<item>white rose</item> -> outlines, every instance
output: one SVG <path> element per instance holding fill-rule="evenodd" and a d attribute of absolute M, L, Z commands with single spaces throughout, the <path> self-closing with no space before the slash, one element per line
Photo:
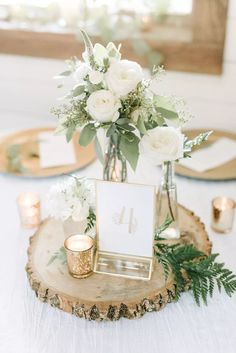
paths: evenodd
<path fill-rule="evenodd" d="M 124 96 L 136 88 L 138 83 L 142 80 L 143 76 L 143 72 L 141 67 L 138 63 L 131 61 L 125 60 L 116 61 L 112 62 L 105 76 L 105 77 L 109 90 L 113 91 L 116 95 L 120 96 Z"/>
<path fill-rule="evenodd" d="M 115 121 L 119 118 L 119 113 L 118 109 L 122 106 L 121 105 L 120 101 L 116 98 L 112 92 L 108 90 L 99 90 L 94 92 L 90 95 L 90 96 L 87 101 L 87 110 L 90 115 L 96 120 L 100 122 L 108 122 Z"/>
<path fill-rule="evenodd" d="M 95 70 L 91 70 L 89 73 L 89 81 L 93 84 L 98 84 L 102 82 L 103 78 L 103 73 L 100 72 Z"/>
<path fill-rule="evenodd" d="M 184 135 L 180 131 L 180 130 L 173 127 L 157 127 L 148 131 L 147 135 L 143 136 L 140 143 L 140 151 L 144 158 L 148 159 L 153 165 L 157 165 L 161 164 L 166 161 L 173 161 L 183 157 Z"/>
<path fill-rule="evenodd" d="M 78 83 L 82 83 L 84 79 L 89 72 L 90 70 L 89 66 L 85 63 L 80 62 L 77 68 L 74 73 L 74 77 L 75 79 Z"/>

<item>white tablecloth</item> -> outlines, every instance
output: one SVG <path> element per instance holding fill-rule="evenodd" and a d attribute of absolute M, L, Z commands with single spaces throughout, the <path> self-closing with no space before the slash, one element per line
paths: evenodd
<path fill-rule="evenodd" d="M 45 195 L 49 188 L 58 178 L 50 178 L 41 180 L 17 178 L 5 175 L 0 175 L 0 220 L 1 224 L 0 235 L 1 239 L 0 264 L 0 353 L 142 353 L 160 352 L 167 353 L 177 352 L 186 353 L 236 353 L 236 295 L 230 299 L 224 294 L 215 293 L 214 298 L 210 300 L 208 306 L 199 307 L 195 304 L 191 293 L 184 293 L 179 302 L 170 304 L 162 311 L 154 313 L 147 313 L 142 319 L 132 320 L 122 319 L 117 322 L 89 322 L 60 311 L 40 302 L 35 296 L 28 283 L 24 269 L 27 259 L 28 238 L 33 232 L 20 229 L 15 197 L 24 190 L 32 190 L 39 193 L 44 205 Z M 214 234 L 210 228 L 210 211 L 212 198 L 218 195 L 224 195 L 236 198 L 236 182 L 211 182 L 192 180 L 185 178 L 177 177 L 179 201 L 199 215 L 206 226 L 214 246 L 212 251 L 220 253 L 219 260 L 225 262 L 230 268 L 236 272 L 236 223 L 232 233 L 225 235 Z M 158 183 L 159 171 L 140 168 L 137 181 L 153 183 Z M 77 174 L 96 178 L 101 175 L 101 169 L 97 161 L 87 168 Z"/>

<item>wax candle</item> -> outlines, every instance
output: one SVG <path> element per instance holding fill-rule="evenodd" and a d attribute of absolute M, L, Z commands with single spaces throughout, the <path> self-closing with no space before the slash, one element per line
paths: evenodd
<path fill-rule="evenodd" d="M 231 231 L 232 229 L 234 218 L 235 209 L 236 205 L 235 201 L 229 198 L 225 197 L 218 197 L 212 200 L 212 221 L 211 225 L 213 230 L 220 233 L 226 233 Z"/>
<path fill-rule="evenodd" d="M 17 200 L 19 214 L 21 223 L 24 228 L 33 228 L 37 227 L 40 223 L 41 218 L 40 211 L 40 199 L 38 195 L 32 192 L 25 192 L 20 194 Z"/>
<path fill-rule="evenodd" d="M 85 278 L 92 274 L 93 262 L 93 244 L 94 244 L 93 240 L 90 236 L 79 234 L 75 234 L 77 235 L 72 235 L 65 240 L 64 245 L 65 249 L 66 249 L 68 269 L 71 275 L 76 278 Z"/>

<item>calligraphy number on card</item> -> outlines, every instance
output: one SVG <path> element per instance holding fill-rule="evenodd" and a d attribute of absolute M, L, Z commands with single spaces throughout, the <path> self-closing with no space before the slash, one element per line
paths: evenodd
<path fill-rule="evenodd" d="M 114 214 L 112 218 L 113 218 L 113 222 L 117 225 L 127 225 L 128 227 L 128 232 L 129 234 L 133 234 L 136 232 L 137 226 L 137 220 L 134 214 L 134 208 L 132 208 L 126 209 L 126 207 L 122 207 L 121 211 Z"/>

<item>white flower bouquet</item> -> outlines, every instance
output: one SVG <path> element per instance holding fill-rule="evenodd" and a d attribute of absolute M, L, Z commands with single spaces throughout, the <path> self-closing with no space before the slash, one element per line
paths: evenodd
<path fill-rule="evenodd" d="M 120 46 L 116 47 L 112 42 L 105 47 L 98 43 L 93 46 L 86 32 L 81 30 L 85 45 L 85 51 L 82 55 L 83 61 L 74 58 L 67 61 L 68 69 L 59 75 L 59 78 L 65 78 L 70 75 L 75 83 L 65 97 L 68 103 L 52 110 L 58 117 L 59 126 L 56 133 L 65 134 L 68 142 L 77 130 L 81 130 L 79 142 L 84 147 L 94 140 L 98 156 L 104 163 L 104 179 L 108 180 L 112 178 L 109 169 L 113 164 L 114 167 L 118 159 L 122 162 L 124 173 L 120 181 L 126 181 L 126 159 L 135 171 L 140 152 L 154 164 L 160 164 L 164 161 L 177 160 L 188 155 L 194 145 L 206 140 L 209 134 L 202 134 L 193 141 L 187 141 L 180 129 L 188 119 L 188 115 L 178 100 L 173 98 L 156 94 L 156 87 L 158 86 L 159 78 L 163 71 L 161 67 L 154 67 L 150 80 L 146 79 L 140 65 L 135 62 L 121 59 Z M 104 147 L 99 142 L 104 134 L 109 141 L 107 159 L 102 158 Z M 117 173 L 114 168 L 113 173 Z"/>
<path fill-rule="evenodd" d="M 96 218 L 95 213 L 95 195 L 94 184 L 90 181 L 86 179 L 80 179 L 76 177 L 70 177 L 70 179 L 66 181 L 53 185 L 50 190 L 48 194 L 47 201 L 47 205 L 48 211 L 50 216 L 56 219 L 59 219 L 64 222 L 70 218 L 75 222 L 85 223 L 85 228 L 87 232 L 94 227 Z"/>

